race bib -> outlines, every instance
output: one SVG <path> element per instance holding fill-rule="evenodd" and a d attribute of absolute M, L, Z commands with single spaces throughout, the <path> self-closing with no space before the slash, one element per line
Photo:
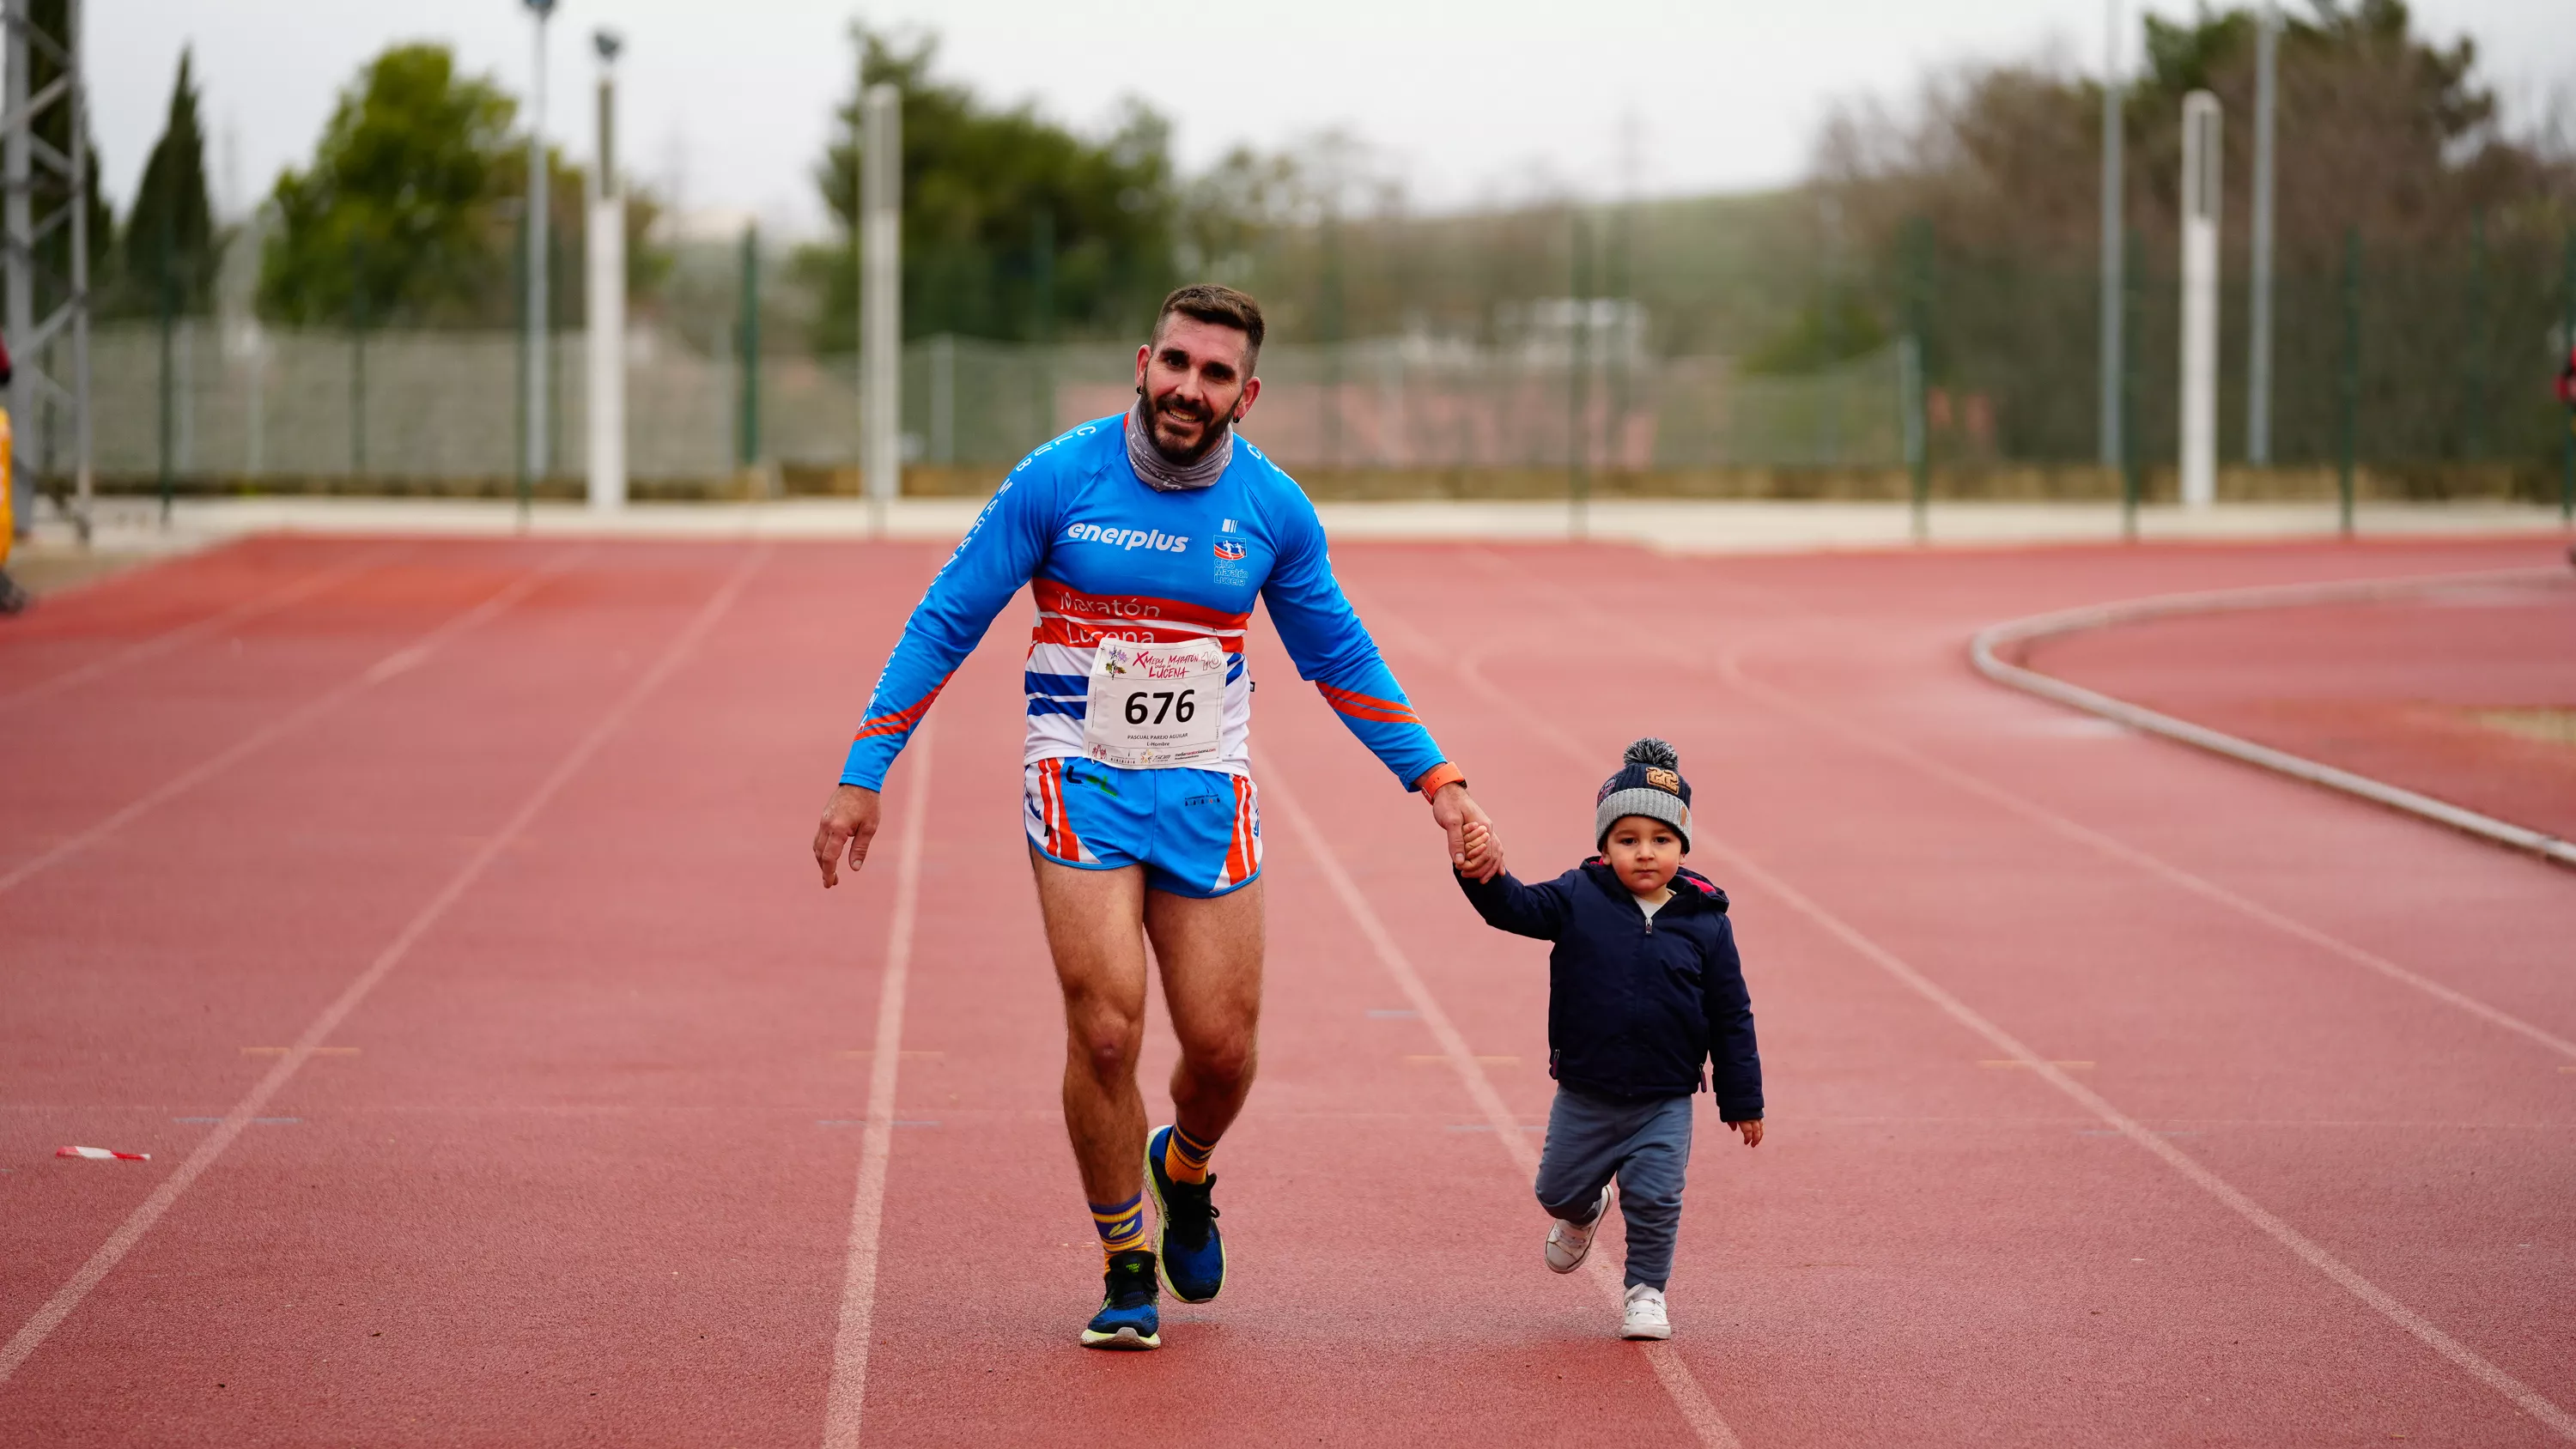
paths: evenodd
<path fill-rule="evenodd" d="M 1103 638 L 1097 646 L 1090 677 L 1085 732 L 1085 754 L 1099 763 L 1130 769 L 1212 766 L 1219 758 L 1227 658 L 1214 639 L 1199 639 L 1176 645 Z"/>

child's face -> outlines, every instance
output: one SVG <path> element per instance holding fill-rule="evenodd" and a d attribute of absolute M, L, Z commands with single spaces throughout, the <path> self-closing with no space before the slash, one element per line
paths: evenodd
<path fill-rule="evenodd" d="M 1665 889 L 1680 867 L 1683 854 L 1682 840 L 1672 826 L 1645 816 L 1624 816 L 1613 823 L 1604 842 L 1603 856 L 1623 884 L 1636 895 L 1653 897 Z"/>

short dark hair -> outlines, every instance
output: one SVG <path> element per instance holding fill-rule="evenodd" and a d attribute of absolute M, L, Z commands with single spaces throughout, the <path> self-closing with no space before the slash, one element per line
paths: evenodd
<path fill-rule="evenodd" d="M 1244 366 L 1248 375 L 1253 369 L 1266 332 L 1260 306 L 1251 296 L 1235 289 L 1209 282 L 1184 286 L 1170 293 L 1163 301 L 1151 336 L 1158 343 L 1166 320 L 1175 313 L 1205 323 L 1233 328 L 1246 334 L 1249 343 Z"/>

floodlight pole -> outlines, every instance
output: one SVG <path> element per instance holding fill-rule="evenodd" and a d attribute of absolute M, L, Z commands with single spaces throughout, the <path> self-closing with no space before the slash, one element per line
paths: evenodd
<path fill-rule="evenodd" d="M 2123 465 L 2122 414 L 2122 372 L 2125 355 L 2122 337 L 2124 301 L 2123 281 L 2124 237 L 2122 182 L 2122 92 L 2119 55 L 2120 11 L 2118 0 L 2107 0 L 2101 138 L 2101 258 L 2099 394 L 2099 450 L 2101 466 L 2117 469 Z"/>
<path fill-rule="evenodd" d="M 625 195 L 617 176 L 614 131 L 614 63 L 621 41 L 604 29 L 593 34 L 600 65 L 597 92 L 598 139 L 587 226 L 588 279 L 587 358 L 588 502 L 594 511 L 614 512 L 625 507 L 628 488 L 625 452 Z"/>
<path fill-rule="evenodd" d="M 522 0 L 534 18 L 527 165 L 526 323 L 523 340 L 525 349 L 525 469 L 531 480 L 543 480 L 547 466 L 548 328 L 548 173 L 544 137 L 547 23 L 556 0 Z"/>
<path fill-rule="evenodd" d="M 875 533 L 885 533 L 890 505 L 899 492 L 901 463 L 899 401 L 900 333 L 900 88 L 882 83 L 865 88 L 862 98 L 862 201 L 859 236 L 862 272 L 861 363 L 862 405 L 862 472 Z"/>
<path fill-rule="evenodd" d="M 2221 192 L 2221 106 L 2215 94 L 2200 89 L 2185 96 L 2183 104 L 2182 230 L 2181 345 L 2179 471 L 2181 500 L 2186 509 L 2206 509 L 2214 505 L 2216 483 L 2219 284 L 2218 257 Z"/>
<path fill-rule="evenodd" d="M 2259 467 L 2271 464 L 2271 412 L 2275 174 L 2276 79 L 2279 20 L 2277 5 L 2267 0 L 2257 18 L 2256 83 L 2249 292 L 2246 443 L 2248 463 Z"/>

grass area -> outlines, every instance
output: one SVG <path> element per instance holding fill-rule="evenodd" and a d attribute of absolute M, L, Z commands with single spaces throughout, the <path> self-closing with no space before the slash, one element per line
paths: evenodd
<path fill-rule="evenodd" d="M 2472 712 L 2473 717 L 2489 727 L 2525 738 L 2563 745 L 2576 746 L 2576 708 L 2554 707 L 2481 710 Z"/>

